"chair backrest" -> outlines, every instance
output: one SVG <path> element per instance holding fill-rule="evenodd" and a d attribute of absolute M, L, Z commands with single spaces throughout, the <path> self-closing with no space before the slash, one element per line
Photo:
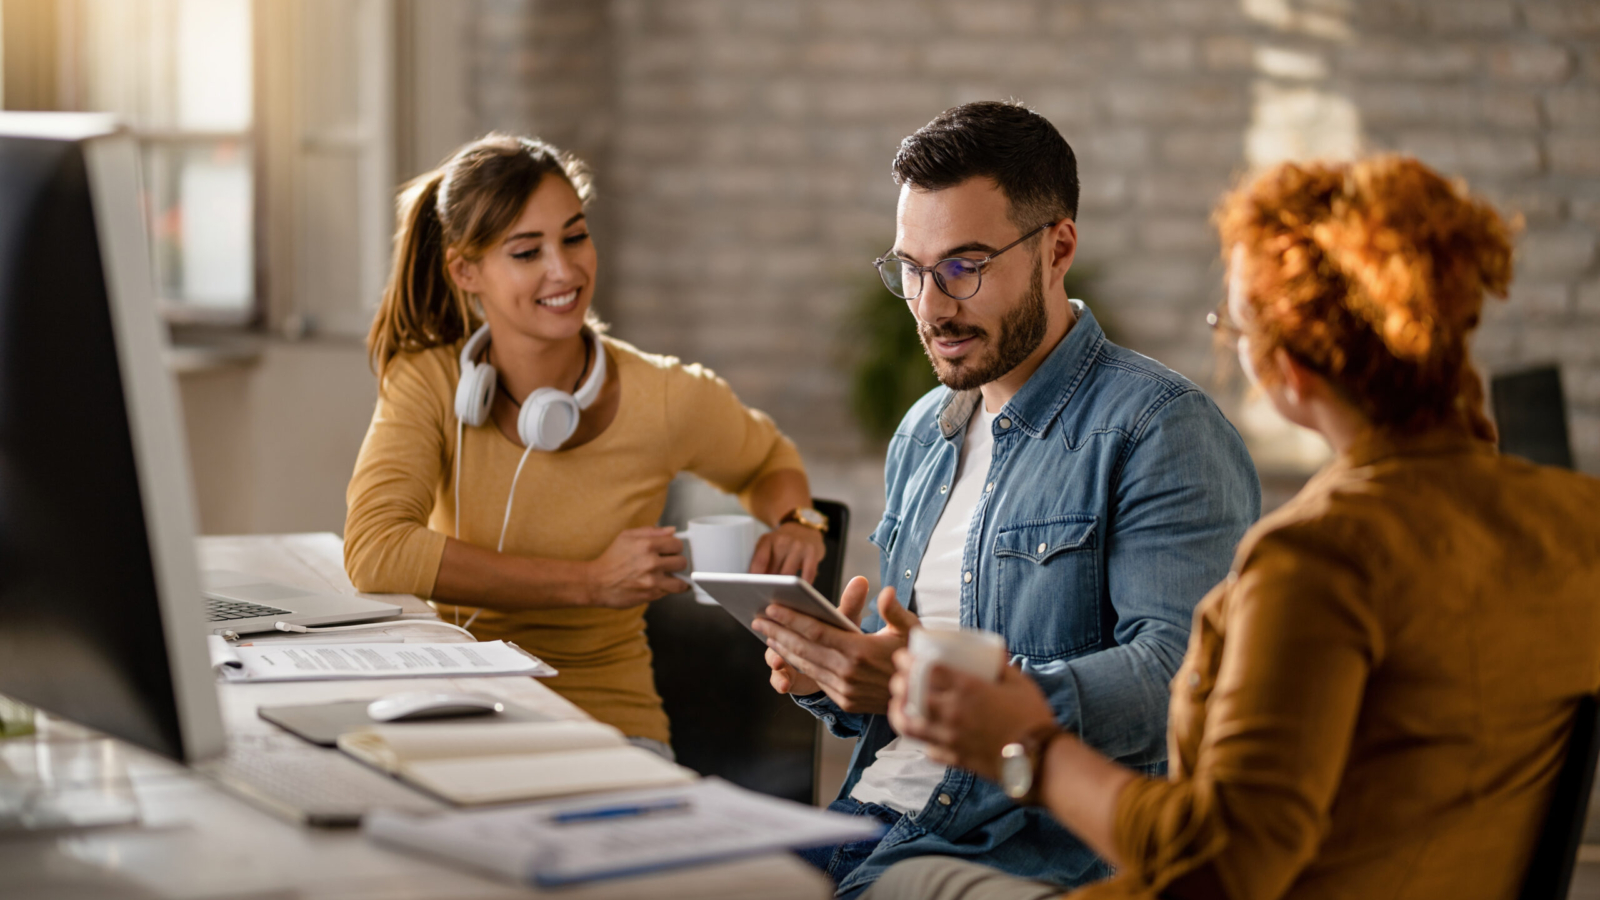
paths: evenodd
<path fill-rule="evenodd" d="M 1581 699 L 1575 716 L 1564 762 L 1556 781 L 1552 801 L 1519 896 L 1519 900 L 1565 900 L 1573 876 L 1578 850 L 1582 839 L 1597 760 L 1600 755 L 1600 702 L 1593 694 Z"/>
<path fill-rule="evenodd" d="M 1502 452 L 1519 456 L 1540 464 L 1573 468 L 1573 457 L 1569 439 L 1564 398 L 1559 369 L 1552 365 L 1496 375 L 1491 380 L 1491 400 L 1499 435 L 1499 447 Z"/>
<path fill-rule="evenodd" d="M 652 650 L 656 686 L 672 727 L 672 744 L 680 763 L 706 776 L 715 775 L 752 790 L 811 804 L 815 797 L 820 727 L 813 716 L 770 687 L 763 645 L 722 608 L 698 603 L 691 594 L 663 597 L 646 610 L 646 632 Z M 827 552 L 813 585 L 824 595 L 837 602 L 850 512 L 843 503 L 814 499 L 814 506 L 830 518 L 830 527 L 823 539 Z"/>

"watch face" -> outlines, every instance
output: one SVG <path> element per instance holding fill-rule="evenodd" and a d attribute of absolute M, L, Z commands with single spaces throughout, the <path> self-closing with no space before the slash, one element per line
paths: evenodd
<path fill-rule="evenodd" d="M 815 509 L 801 509 L 796 511 L 795 518 L 804 524 L 819 530 L 826 530 L 827 526 L 827 520 L 825 516 Z"/>
<path fill-rule="evenodd" d="M 1032 765 L 1027 753 L 1003 754 L 1000 764 L 1000 782 L 1005 793 L 1013 799 L 1020 799 L 1028 794 L 1032 787 L 1033 777 Z"/>

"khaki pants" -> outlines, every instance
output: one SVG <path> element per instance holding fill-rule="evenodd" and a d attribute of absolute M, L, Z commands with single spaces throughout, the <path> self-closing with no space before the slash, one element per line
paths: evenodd
<path fill-rule="evenodd" d="M 1063 895 L 1062 889 L 1052 885 L 1020 879 L 990 867 L 948 857 L 924 857 L 901 862 L 891 867 L 863 895 L 861 900 L 1047 900 Z"/>

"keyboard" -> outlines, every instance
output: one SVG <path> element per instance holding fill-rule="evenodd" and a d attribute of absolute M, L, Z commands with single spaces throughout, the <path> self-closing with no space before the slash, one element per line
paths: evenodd
<path fill-rule="evenodd" d="M 196 769 L 210 776 L 231 792 L 293 822 L 325 827 L 350 827 L 359 825 L 363 816 L 372 809 L 383 808 L 420 813 L 440 811 L 449 807 L 335 751 L 310 748 L 282 749 L 260 749 L 233 745 L 225 756 L 195 765 Z"/>
<path fill-rule="evenodd" d="M 217 622 L 275 615 L 292 615 L 291 611 L 255 603 L 204 597 L 208 621 Z"/>

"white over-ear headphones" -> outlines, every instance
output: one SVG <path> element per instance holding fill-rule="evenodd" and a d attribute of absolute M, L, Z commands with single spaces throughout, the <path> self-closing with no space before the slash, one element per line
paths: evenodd
<path fill-rule="evenodd" d="M 606 377 L 606 357 L 598 334 L 590 333 L 591 355 L 594 361 L 589 375 L 574 394 L 552 387 L 537 388 L 522 403 L 517 423 L 518 438 L 530 450 L 555 451 L 575 433 L 581 413 L 597 399 Z M 461 372 L 455 399 L 455 411 L 459 420 L 475 427 L 483 425 L 488 419 L 498 381 L 497 371 L 490 363 L 476 361 L 491 340 L 489 327 L 486 323 L 476 331 L 463 346 L 460 361 Z"/>

